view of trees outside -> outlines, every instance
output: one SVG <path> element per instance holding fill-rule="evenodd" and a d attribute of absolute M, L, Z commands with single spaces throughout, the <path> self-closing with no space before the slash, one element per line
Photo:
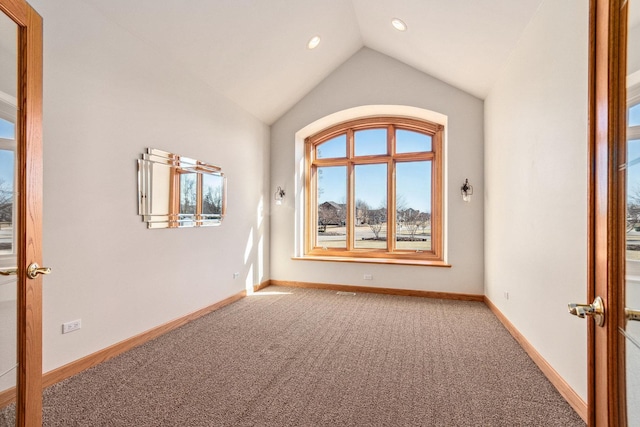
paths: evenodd
<path fill-rule="evenodd" d="M 355 235 L 354 244 L 355 248 L 380 249 L 387 248 L 386 236 L 387 232 L 386 222 L 387 218 L 387 204 L 386 200 L 387 188 L 387 164 L 377 164 L 355 165 L 355 192 L 356 208 Z"/>
<path fill-rule="evenodd" d="M 8 150 L 0 149 L 0 255 L 13 254 L 13 240 L 14 236 L 13 229 L 13 213 L 14 191 L 13 183 L 14 179 L 14 174 L 15 154 L 13 150 Z M 13 131 L 11 128 L 11 135 L 3 134 L 0 128 L 0 138 L 9 137 L 13 138 Z"/>
<path fill-rule="evenodd" d="M 200 214 L 210 219 L 222 213 L 222 205 L 223 177 L 215 175 L 202 174 L 202 211 Z M 197 213 L 198 190 L 197 181 L 197 173 L 182 173 L 180 176 L 180 218 L 184 221 L 194 221 Z"/>
<path fill-rule="evenodd" d="M 13 191 L 11 187 L 8 183 L 1 179 L 0 180 L 0 223 L 11 223 L 13 214 Z"/>
<path fill-rule="evenodd" d="M 431 213 L 429 212 L 431 204 L 431 179 L 432 173 L 430 161 L 420 161 L 418 162 L 404 162 L 396 164 L 396 248 L 411 250 L 431 250 Z M 417 182 L 424 184 L 420 187 L 410 184 Z"/>
<path fill-rule="evenodd" d="M 347 178 L 345 165 L 335 167 L 319 167 L 317 171 L 318 181 L 318 198 L 317 203 L 318 209 L 317 216 L 318 220 L 317 231 L 317 242 L 318 246 L 330 248 L 346 248 L 346 188 Z"/>
<path fill-rule="evenodd" d="M 197 173 L 184 173 L 180 175 L 180 204 L 179 215 L 195 215 L 196 211 L 197 190 L 196 187 Z"/>
<path fill-rule="evenodd" d="M 13 253 L 13 189 L 9 184 L 2 180 L 0 180 L 0 254 L 9 254 Z"/>
<path fill-rule="evenodd" d="M 431 161 L 396 162 L 396 249 L 426 251 L 431 250 Z M 387 163 L 359 164 L 354 166 L 355 194 L 355 218 L 351 219 L 354 225 L 354 248 L 359 249 L 387 249 L 388 212 L 387 203 Z M 317 167 L 317 245 L 326 248 L 346 248 L 347 208 L 347 166 Z M 354 132 L 354 153 L 356 157 L 387 154 L 387 128 L 361 130 Z M 396 152 L 401 153 L 423 152 L 432 150 L 432 136 L 408 130 L 398 129 L 396 133 Z M 346 158 L 346 135 L 342 134 L 321 144 L 316 149 L 318 159 Z"/>
<path fill-rule="evenodd" d="M 223 180 L 222 176 L 204 174 L 202 177 L 203 181 L 203 189 L 202 212 L 203 215 L 211 215 L 213 216 L 222 214 L 222 202 Z"/>

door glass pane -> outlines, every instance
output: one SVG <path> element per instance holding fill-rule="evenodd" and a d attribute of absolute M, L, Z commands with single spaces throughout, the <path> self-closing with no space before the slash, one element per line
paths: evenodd
<path fill-rule="evenodd" d="M 327 248 L 346 248 L 346 213 L 347 179 L 346 166 L 337 166 L 333 167 L 317 167 L 317 215 L 316 246 Z"/>
<path fill-rule="evenodd" d="M 425 161 L 396 163 L 396 248 L 404 250 L 424 251 L 431 250 L 431 161 Z"/>
<path fill-rule="evenodd" d="M 4 119 L 0 117 L 0 138 L 4 139 L 15 140 L 15 125 L 12 121 Z"/>
<path fill-rule="evenodd" d="M 628 105 L 627 124 L 627 173 L 626 252 L 627 256 L 625 289 L 626 299 L 625 304 L 627 308 L 640 311 L 640 8 L 637 0 L 628 1 L 629 13 L 627 51 L 627 101 Z M 630 426 L 640 426 L 640 354 L 640 321 L 629 320 L 624 331 L 625 371 L 627 423 Z"/>
<path fill-rule="evenodd" d="M 15 238 L 13 222 L 15 205 L 14 200 L 15 152 L 13 149 L 6 149 L 0 148 L 0 257 L 6 257 L 14 254 L 14 242 Z M 0 145 L 11 145 L 6 143 L 11 141 L 0 139 Z"/>
<path fill-rule="evenodd" d="M 387 171 L 387 164 L 371 164 L 355 166 L 355 196 L 356 204 L 354 225 L 355 235 L 354 248 L 383 249 L 387 248 Z"/>
<path fill-rule="evenodd" d="M 16 221 L 18 214 L 15 199 L 18 188 L 15 180 L 16 150 L 16 125 L 17 112 L 15 100 L 17 96 L 17 25 L 0 12 L 0 269 L 6 271 L 16 267 Z M 17 276 L 0 276 L 0 393 L 16 386 L 17 356 Z"/>
<path fill-rule="evenodd" d="M 382 129 L 371 129 L 354 132 L 355 156 L 377 155 L 382 155 L 387 154 L 387 128 Z"/>
<path fill-rule="evenodd" d="M 631 126 L 640 126 L 640 104 L 637 104 L 629 109 L 628 118 L 628 125 Z"/>

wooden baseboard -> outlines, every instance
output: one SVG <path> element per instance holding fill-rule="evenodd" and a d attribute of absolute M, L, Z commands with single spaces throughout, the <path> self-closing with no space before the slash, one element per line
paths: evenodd
<path fill-rule="evenodd" d="M 120 354 L 145 343 L 166 333 L 207 314 L 239 300 L 246 296 L 246 290 L 234 295 L 219 302 L 159 326 L 115 344 L 89 355 L 63 366 L 48 372 L 43 375 L 43 387 L 47 387 L 112 358 Z"/>
<path fill-rule="evenodd" d="M 246 290 L 234 295 L 219 302 L 201 309 L 122 341 L 48 372 L 44 374 L 42 379 L 43 389 L 83 371 L 99 364 L 133 348 L 143 344 L 200 317 L 219 309 L 236 301 L 246 296 Z M 0 392 L 0 408 L 6 406 L 15 401 L 15 387 L 10 389 Z M 261 283 L 258 287 L 263 286 Z"/>
<path fill-rule="evenodd" d="M 16 398 L 16 391 L 15 386 L 11 388 L 0 392 L 0 408 L 3 408 L 8 405 L 14 402 Z"/>
<path fill-rule="evenodd" d="M 408 296 L 455 300 L 474 301 L 484 302 L 484 295 L 452 293 L 401 289 L 372 287 L 318 283 L 292 281 L 270 280 L 268 285 L 274 285 L 294 287 L 320 289 L 340 291 L 360 292 L 367 293 L 375 293 L 391 295 Z"/>
<path fill-rule="evenodd" d="M 588 409 L 586 403 L 549 364 L 514 326 L 486 296 L 478 295 L 397 289 L 290 281 L 268 280 L 253 287 L 254 291 L 258 291 L 272 285 L 344 291 L 387 294 L 394 295 L 484 302 L 532 359 L 565 399 L 576 411 L 583 420 L 587 420 Z M 246 292 L 242 291 L 224 300 L 115 344 L 104 349 L 48 372 L 43 375 L 43 387 L 47 387 L 101 363 L 170 331 L 211 312 L 237 301 L 246 296 Z M 15 388 L 0 392 L 0 408 L 5 406 L 15 401 Z"/>
<path fill-rule="evenodd" d="M 101 363 L 170 331 L 198 318 L 232 303 L 246 296 L 246 290 L 234 295 L 219 302 L 184 316 L 132 337 L 89 355 L 58 368 L 48 372 L 43 375 L 43 389 Z M 0 408 L 4 407 L 14 402 L 16 397 L 16 391 L 14 386 L 13 388 L 0 392 Z M 254 291 L 262 289 L 270 285 L 268 280 L 254 286 Z"/>
<path fill-rule="evenodd" d="M 485 303 L 519 344 L 527 353 L 558 391 L 585 422 L 587 422 L 588 412 L 588 405 L 560 375 L 543 357 L 533 346 L 492 302 L 490 299 L 485 296 L 484 301 Z"/>
<path fill-rule="evenodd" d="M 254 292 L 256 292 L 267 287 L 271 285 L 271 281 L 269 280 L 268 280 L 256 285 L 255 284 L 253 288 Z"/>

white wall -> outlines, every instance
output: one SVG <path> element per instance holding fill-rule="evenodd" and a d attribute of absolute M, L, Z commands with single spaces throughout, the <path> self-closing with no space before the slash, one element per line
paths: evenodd
<path fill-rule="evenodd" d="M 567 314 L 567 303 L 586 301 L 587 247 L 587 207 L 588 85 L 588 2 L 581 0 L 546 0 L 530 24 L 485 102 L 485 276 L 486 294 L 526 338 L 582 398 L 586 399 L 586 322 Z"/>
<path fill-rule="evenodd" d="M 282 206 L 276 206 L 271 199 L 271 278 L 276 280 L 297 281 L 460 293 L 483 294 L 483 171 L 483 102 L 476 98 L 378 52 L 364 48 L 337 69 L 273 125 L 271 131 L 271 194 L 278 185 L 284 187 L 288 196 Z M 295 253 L 295 196 L 300 184 L 300 176 L 296 177 L 296 165 L 300 164 L 302 152 L 295 150 L 295 134 L 308 125 L 326 116 L 348 109 L 367 105 L 396 105 L 416 107 L 437 112 L 447 116 L 447 166 L 445 178 L 448 182 L 447 196 L 448 261 L 452 268 L 291 260 Z M 471 204 L 462 202 L 459 188 L 468 177 L 477 196 Z M 363 280 L 363 274 L 372 274 L 373 280 Z"/>
<path fill-rule="evenodd" d="M 44 19 L 44 264 L 54 270 L 44 281 L 44 371 L 48 371 L 151 328 L 231 296 L 268 278 L 268 219 L 260 209 L 268 180 L 269 128 L 215 92 L 192 75 L 186 74 L 178 63 L 103 17 L 100 13 L 80 0 L 31 0 Z M 137 182 L 136 161 L 146 147 L 155 147 L 221 166 L 228 177 L 228 216 L 220 227 L 194 229 L 148 230 L 137 214 Z M 82 318 L 82 330 L 61 335 L 61 323 Z M 240 272 L 240 278 L 233 280 L 233 272 Z"/>

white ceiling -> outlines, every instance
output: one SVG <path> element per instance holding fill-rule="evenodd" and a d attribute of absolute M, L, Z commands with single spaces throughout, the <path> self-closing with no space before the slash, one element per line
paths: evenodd
<path fill-rule="evenodd" d="M 364 46 L 388 55 L 480 98 L 485 97 L 522 33 L 543 0 L 193 0 L 185 1 L 153 0 L 84 0 L 112 20 L 166 55 L 167 61 L 178 61 L 190 72 L 267 124 L 271 124 L 341 64 Z M 407 32 L 398 32 L 389 24 L 393 17 L 401 18 L 408 26 Z M 322 37 L 321 45 L 314 50 L 307 50 L 306 43 L 314 34 Z"/>

